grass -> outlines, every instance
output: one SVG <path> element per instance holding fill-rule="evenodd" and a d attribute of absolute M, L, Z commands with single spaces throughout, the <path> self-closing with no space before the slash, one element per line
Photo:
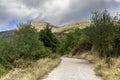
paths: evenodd
<path fill-rule="evenodd" d="M 81 59 L 86 59 L 95 64 L 94 67 L 95 65 L 95 69 L 94 69 L 96 73 L 96 75 L 98 75 L 102 76 L 104 80 L 120 80 L 120 57 L 118 58 L 111 58 L 110 64 L 107 64 L 105 58 L 101 59 L 99 57 L 91 55 L 89 52 L 85 52 L 85 53 L 80 54 L 82 55 L 77 55 L 73 56 L 73 57 Z M 71 55 L 70 56 L 71 58 Z"/>
<path fill-rule="evenodd" d="M 48 73 L 60 63 L 60 58 L 55 59 L 51 59 L 47 58 L 45 59 L 41 59 L 36 62 L 35 62 L 30 66 L 27 68 L 23 69 L 17 68 L 11 71 L 9 71 L 9 73 L 4 76 L 1 77 L 0 80 L 39 80 L 43 78 L 43 76 L 44 76 Z"/>
<path fill-rule="evenodd" d="M 5 74 L 9 71 L 5 69 L 6 68 L 0 64 L 0 76 Z"/>

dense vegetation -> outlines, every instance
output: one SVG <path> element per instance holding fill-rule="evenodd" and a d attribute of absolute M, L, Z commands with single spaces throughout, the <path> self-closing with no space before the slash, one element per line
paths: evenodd
<path fill-rule="evenodd" d="M 43 58 L 55 58 L 59 55 L 56 54 L 56 50 L 58 46 L 55 46 L 59 44 L 59 41 L 58 41 L 56 36 L 51 32 L 51 27 L 50 29 L 48 25 L 44 30 L 40 31 L 42 32 L 36 32 L 38 31 L 34 28 L 32 28 L 30 24 L 26 25 L 22 25 L 19 29 L 15 30 L 14 35 L 12 39 L 8 39 L 0 38 L 0 62 L 1 60 L 0 65 L 0 74 L 3 74 L 9 70 L 13 68 L 19 67 L 17 68 L 23 68 L 28 66 L 32 63 L 30 62 L 33 61 Z M 44 42 L 45 41 L 47 42 Z"/>
<path fill-rule="evenodd" d="M 92 19 L 91 23 L 92 22 L 91 26 L 88 27 L 84 29 L 78 29 L 78 28 L 68 33 L 64 39 L 64 43 L 65 42 L 63 46 L 64 48 L 62 49 L 65 49 L 60 51 L 66 51 L 66 53 L 72 53 L 74 56 L 74 54 L 82 52 L 82 51 L 91 50 L 91 53 L 95 55 L 98 55 L 100 58 L 105 57 L 105 58 L 112 57 L 116 57 L 120 56 L 120 51 L 119 53 L 120 47 L 120 19 L 119 21 L 118 16 L 113 17 L 111 16 L 110 15 L 107 10 L 106 10 L 102 12 L 98 12 L 96 11 L 92 13 Z"/>
<path fill-rule="evenodd" d="M 40 31 L 39 34 L 40 38 L 39 36 L 39 40 L 43 42 L 45 47 L 51 48 L 49 49 L 53 52 L 57 52 L 56 51 L 59 45 L 59 41 L 56 35 L 54 35 L 51 31 L 52 28 L 47 25 L 45 29 Z"/>

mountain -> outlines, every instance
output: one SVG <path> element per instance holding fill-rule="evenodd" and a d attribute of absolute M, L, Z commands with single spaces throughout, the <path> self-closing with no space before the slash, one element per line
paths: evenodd
<path fill-rule="evenodd" d="M 47 25 L 53 28 L 57 28 L 57 27 L 47 22 L 33 22 L 31 23 L 32 27 L 36 28 L 38 31 L 43 30 Z"/>
<path fill-rule="evenodd" d="M 45 22 L 32 22 L 31 25 L 37 29 L 39 31 L 45 28 L 47 24 L 48 25 L 51 27 L 52 27 L 52 32 L 55 33 L 59 33 L 69 31 L 76 28 L 81 28 L 82 29 L 88 26 L 90 26 L 91 23 L 89 22 L 79 22 L 68 24 L 61 26 L 55 26 L 49 23 Z"/>
<path fill-rule="evenodd" d="M 0 32 L 0 37 L 7 38 L 7 39 L 12 38 L 10 37 L 14 35 L 14 30 L 9 30 L 11 31 L 4 31 Z"/>
<path fill-rule="evenodd" d="M 47 25 L 51 27 L 52 28 L 52 32 L 56 34 L 61 35 L 62 34 L 63 35 L 72 30 L 76 28 L 81 28 L 82 29 L 88 27 L 86 26 L 90 26 L 91 22 L 79 22 L 68 24 L 61 26 L 54 26 L 53 24 L 46 22 L 33 22 L 31 23 L 32 27 L 33 27 L 39 31 L 44 29 Z M 7 38 L 11 38 L 9 37 L 13 36 L 14 32 L 14 30 L 9 30 L 11 31 L 6 31 L 0 32 L 0 36 Z"/>

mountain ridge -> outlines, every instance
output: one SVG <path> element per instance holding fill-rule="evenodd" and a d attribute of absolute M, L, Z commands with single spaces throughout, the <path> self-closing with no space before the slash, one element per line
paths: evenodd
<path fill-rule="evenodd" d="M 61 26 L 56 26 L 48 22 L 32 22 L 31 25 L 33 27 L 36 29 L 37 29 L 37 31 L 43 30 L 47 25 L 51 27 L 52 28 L 52 32 L 56 34 L 65 34 L 70 31 L 76 28 L 81 28 L 82 29 L 87 27 L 90 26 L 91 22 L 87 21 L 85 22 L 77 22 L 69 24 L 68 24 Z M 14 30 L 10 30 L 8 31 L 4 31 L 0 32 L 0 36 L 7 38 L 10 38 L 13 34 L 14 36 Z"/>
<path fill-rule="evenodd" d="M 91 22 L 87 21 L 88 22 L 77 22 L 69 24 L 68 24 L 61 26 L 54 26 L 53 24 L 46 22 L 32 22 L 31 25 L 33 26 L 39 31 L 43 29 L 48 25 L 51 27 L 52 27 L 52 32 L 55 33 L 62 32 L 66 30 L 68 30 L 68 31 L 75 28 L 81 28 L 82 29 L 88 27 L 86 26 L 90 26 Z"/>

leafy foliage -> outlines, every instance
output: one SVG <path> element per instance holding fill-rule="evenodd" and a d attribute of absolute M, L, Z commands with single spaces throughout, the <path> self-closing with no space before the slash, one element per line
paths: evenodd
<path fill-rule="evenodd" d="M 101 57 L 111 57 L 109 56 L 114 55 L 113 52 L 114 54 L 113 49 L 113 44 L 115 43 L 114 40 L 115 37 L 113 36 L 116 35 L 116 30 L 115 32 L 116 26 L 117 25 L 115 25 L 113 17 L 111 16 L 110 15 L 107 11 L 108 10 L 106 10 L 101 13 L 95 12 L 93 13 L 92 22 L 95 24 L 91 25 L 93 27 L 88 30 L 90 30 L 89 33 L 91 35 L 89 35 L 91 39 L 92 43 L 95 48 L 95 50 L 97 50 L 99 54 L 97 54 Z"/>
<path fill-rule="evenodd" d="M 76 29 L 68 33 L 65 38 L 64 41 L 61 42 L 65 42 L 61 44 L 63 44 L 61 49 L 63 53 L 64 50 L 64 53 L 68 53 L 66 54 L 72 53 L 73 55 L 77 53 L 79 53 L 85 50 L 89 50 L 91 47 L 91 45 L 88 39 L 87 40 L 87 36 L 85 35 L 83 30 L 78 28 L 76 28 Z"/>
<path fill-rule="evenodd" d="M 120 51 L 119 53 L 120 47 L 120 21 L 118 19 L 117 24 L 115 27 L 114 37 L 113 42 L 114 42 L 113 45 L 113 51 L 115 56 L 120 56 Z"/>
<path fill-rule="evenodd" d="M 19 54 L 19 57 L 26 58 L 24 59 L 29 58 L 36 59 L 38 57 L 39 59 L 40 54 L 39 56 L 40 52 L 40 48 L 43 46 L 42 42 L 39 41 L 39 37 L 37 32 L 38 31 L 33 28 L 32 29 L 30 25 L 23 25 L 23 26 L 18 29 L 20 30 L 16 30 L 15 33 L 14 37 L 14 41 L 16 45 L 17 50 Z"/>
<path fill-rule="evenodd" d="M 14 67 L 19 67 L 21 68 L 29 66 L 31 63 L 31 61 L 36 60 L 41 58 L 45 58 L 47 57 L 51 58 L 55 58 L 59 56 L 51 51 L 55 51 L 55 49 L 57 46 L 55 41 L 58 39 L 51 33 L 51 30 L 49 34 L 49 30 L 47 30 L 46 34 L 44 34 L 43 32 L 42 36 L 46 36 L 46 35 L 47 33 L 47 36 L 52 36 L 49 38 L 53 41 L 52 43 L 50 42 L 52 45 L 52 46 L 51 45 L 47 46 L 44 46 L 44 42 L 40 40 L 38 39 L 40 39 L 39 32 L 37 32 L 37 31 L 34 27 L 30 27 L 32 26 L 28 24 L 29 25 L 22 25 L 19 29 L 15 30 L 13 39 L 9 39 L 9 40 L 1 38 L 0 39 L 0 62 L 1 60 L 0 65 L 0 72 L 3 72 L 1 73 L 0 74 L 4 73 L 8 70 L 13 68 Z M 47 47 L 52 47 L 50 48 L 50 49 Z M 48 37 L 46 37 L 44 37 L 46 38 Z M 42 31 L 41 32 L 42 34 Z"/>
<path fill-rule="evenodd" d="M 39 36 L 40 36 L 39 39 L 44 43 L 45 47 L 51 48 L 50 49 L 54 52 L 56 52 L 57 48 L 59 45 L 59 40 L 57 38 L 51 31 L 52 28 L 47 25 L 45 29 L 40 31 Z"/>
<path fill-rule="evenodd" d="M 96 55 L 97 55 L 102 58 L 103 57 L 107 57 L 105 58 L 109 59 L 109 57 L 115 56 L 119 56 L 120 54 L 119 52 L 120 48 L 120 21 L 117 16 L 114 17 L 110 16 L 110 13 L 106 10 L 102 11 L 104 12 L 100 12 L 96 11 L 92 13 L 92 24 L 90 26 L 86 28 L 81 30 L 82 29 L 76 29 L 68 33 L 64 39 L 63 47 L 61 49 L 62 52 L 67 52 L 64 54 L 68 53 L 72 53 L 73 55 L 77 53 L 80 53 L 85 50 L 85 51 L 87 50 L 91 50 L 92 53 Z M 117 17 L 117 21 L 115 18 Z"/>

